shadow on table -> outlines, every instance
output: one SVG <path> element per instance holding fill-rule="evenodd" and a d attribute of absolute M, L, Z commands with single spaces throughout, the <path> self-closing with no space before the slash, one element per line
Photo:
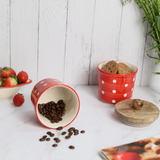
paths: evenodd
<path fill-rule="evenodd" d="M 24 122 L 18 127 L 26 125 L 25 126 L 27 125 L 27 127 L 33 127 L 38 128 L 36 127 L 41 128 L 45 128 L 38 120 L 34 112 L 32 111 L 26 111 L 22 113 L 20 113 L 22 114 L 18 116 L 21 122 Z"/>

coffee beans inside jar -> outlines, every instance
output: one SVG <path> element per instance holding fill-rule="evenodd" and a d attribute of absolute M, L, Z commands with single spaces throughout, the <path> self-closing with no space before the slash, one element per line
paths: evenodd
<path fill-rule="evenodd" d="M 45 117 L 50 120 L 51 123 L 59 123 L 57 122 L 62 121 L 62 117 L 64 116 L 66 111 L 65 109 L 65 105 L 63 101 L 64 100 L 60 100 L 56 103 L 53 101 L 51 101 L 47 103 L 38 104 L 38 109 L 39 113 L 43 115 Z"/>

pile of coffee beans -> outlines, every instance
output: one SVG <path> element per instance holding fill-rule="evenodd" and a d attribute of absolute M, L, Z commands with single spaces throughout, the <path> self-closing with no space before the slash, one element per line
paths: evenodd
<path fill-rule="evenodd" d="M 38 109 L 39 113 L 40 113 L 45 117 L 50 120 L 51 123 L 59 123 L 57 122 L 62 121 L 62 116 L 64 116 L 66 111 L 65 109 L 65 105 L 63 101 L 64 100 L 60 100 L 56 103 L 53 101 L 51 101 L 47 103 L 38 104 Z"/>
<path fill-rule="evenodd" d="M 43 141 L 50 141 L 50 138 L 46 136 L 49 135 L 51 137 L 54 137 L 53 140 L 56 142 L 52 145 L 52 147 L 56 147 L 59 145 L 56 143 L 60 143 L 62 141 L 57 137 L 55 137 L 54 138 L 55 134 L 49 131 L 48 130 L 47 135 L 45 135 L 41 138 L 38 140 L 42 142 Z M 70 139 L 72 135 L 73 136 L 74 135 L 75 136 L 79 134 L 79 131 L 79 130 L 74 127 L 72 127 L 67 130 L 69 131 L 63 131 L 59 134 L 62 135 L 66 135 L 65 138 L 66 139 Z M 61 127 L 59 127 L 56 129 L 58 132 L 64 129 L 62 128 L 64 127 L 59 126 Z M 75 148 L 72 144 L 71 146 L 70 144 L 69 149 L 75 149 Z M 81 130 L 80 133 L 84 134 L 86 132 L 83 130 Z"/>

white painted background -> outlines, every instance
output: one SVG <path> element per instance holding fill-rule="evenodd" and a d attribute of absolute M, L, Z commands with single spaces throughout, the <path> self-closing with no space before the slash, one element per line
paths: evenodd
<path fill-rule="evenodd" d="M 148 50 L 152 40 L 150 37 L 147 37 L 148 27 L 148 23 L 142 24 L 143 17 L 144 15 L 136 3 L 132 3 L 125 5 L 122 4 L 121 0 L 0 0 L 0 67 L 9 66 L 15 69 L 16 72 L 23 70 L 27 71 L 34 84 L 45 77 L 56 78 L 67 84 L 71 84 L 92 85 L 97 84 L 97 65 L 103 61 L 115 60 L 132 63 L 139 68 L 136 81 L 136 86 L 142 86 L 159 85 L 160 76 L 151 74 L 154 71 L 160 71 L 160 65 L 155 65 L 154 61 L 146 56 L 146 51 Z M 149 53 L 156 56 L 157 54 L 153 51 Z"/>

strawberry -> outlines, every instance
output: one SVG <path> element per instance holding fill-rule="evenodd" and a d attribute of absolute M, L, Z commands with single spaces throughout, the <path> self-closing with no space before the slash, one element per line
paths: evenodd
<path fill-rule="evenodd" d="M 24 83 L 28 80 L 28 76 L 27 72 L 23 71 L 20 71 L 17 76 L 17 78 L 19 82 L 20 83 Z"/>
<path fill-rule="evenodd" d="M 12 68 L 8 67 L 4 67 L 1 72 L 1 76 L 4 78 L 6 78 L 13 75 L 16 76 L 16 73 Z"/>
<path fill-rule="evenodd" d="M 2 79 L 0 79 L 0 87 L 3 87 L 4 85 L 4 83 Z"/>
<path fill-rule="evenodd" d="M 17 85 L 18 84 L 17 77 L 13 75 L 14 76 L 11 76 L 7 77 L 4 83 L 4 87 L 8 87 Z"/>
<path fill-rule="evenodd" d="M 18 93 L 18 94 L 15 95 L 13 99 L 13 104 L 16 106 L 21 106 L 23 104 L 25 100 L 23 94 Z"/>

